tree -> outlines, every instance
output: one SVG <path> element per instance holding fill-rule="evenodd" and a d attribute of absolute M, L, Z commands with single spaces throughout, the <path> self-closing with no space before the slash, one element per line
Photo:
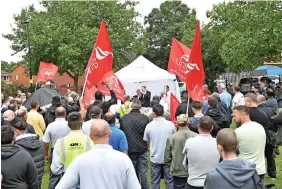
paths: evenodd
<path fill-rule="evenodd" d="M 10 63 L 6 61 L 1 61 L 1 70 L 4 71 L 11 73 L 19 64 L 25 66 L 26 68 L 27 64 L 25 60 L 22 60 L 18 62 L 10 62 Z"/>
<path fill-rule="evenodd" d="M 10 47 L 16 52 L 26 51 L 26 30 L 21 23 L 26 20 L 29 19 L 32 62 L 33 73 L 37 73 L 40 61 L 51 62 L 59 66 L 59 73 L 65 72 L 74 79 L 75 87 L 77 91 L 78 79 L 78 75 L 83 75 L 97 35 L 101 20 L 104 19 L 106 22 L 110 38 L 114 51 L 122 50 L 138 54 L 141 51 L 137 44 L 138 40 L 142 37 L 143 29 L 141 25 L 133 19 L 138 15 L 134 8 L 137 3 L 131 2 L 120 3 L 115 1 L 97 1 L 83 2 L 43 1 L 42 3 L 46 10 L 42 11 L 35 10 L 33 6 L 22 10 L 21 14 L 14 17 L 16 26 L 13 30 L 13 34 L 4 35 L 4 37 L 12 41 L 13 45 Z M 128 62 L 123 54 L 114 52 L 114 67 L 120 67 L 126 65 Z"/>
<path fill-rule="evenodd" d="M 208 12 L 208 16 L 211 20 L 207 27 L 210 30 L 217 31 L 214 33 L 221 42 L 221 45 L 218 46 L 218 52 L 222 59 L 226 64 L 229 71 L 234 71 L 238 72 L 244 70 L 251 70 L 261 65 L 263 61 L 280 61 L 282 49 L 281 47 L 282 41 L 282 10 L 277 1 L 236 1 L 234 2 L 224 3 L 214 6 L 212 11 Z"/>
<path fill-rule="evenodd" d="M 193 38 L 195 29 L 196 21 L 196 14 L 195 10 L 191 9 L 184 4 L 179 1 L 166 1 L 160 5 L 160 8 L 154 8 L 151 12 L 145 19 L 145 25 L 147 26 L 145 34 L 148 40 L 148 47 L 145 56 L 155 63 L 155 64 L 164 69 L 167 69 L 168 62 L 171 43 L 172 37 L 173 37 L 187 45 L 191 45 Z M 185 41 L 181 41 L 185 33 L 189 38 L 187 37 Z"/>

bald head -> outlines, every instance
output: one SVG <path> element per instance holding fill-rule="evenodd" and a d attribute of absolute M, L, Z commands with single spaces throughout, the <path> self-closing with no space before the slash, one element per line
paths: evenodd
<path fill-rule="evenodd" d="M 65 108 L 60 106 L 61 107 L 57 107 L 56 109 L 56 113 L 55 111 L 56 118 L 65 118 L 66 114 L 66 109 Z"/>
<path fill-rule="evenodd" d="M 233 129 L 228 128 L 224 128 L 226 129 L 221 129 L 218 133 L 216 138 L 217 142 L 217 145 L 220 145 L 223 151 L 227 153 L 236 153 L 237 145 L 237 139 L 236 134 Z"/>
<path fill-rule="evenodd" d="M 260 104 L 265 102 L 266 100 L 265 96 L 261 95 L 258 95 L 257 98 L 257 103 Z"/>
<path fill-rule="evenodd" d="M 115 122 L 115 115 L 111 112 L 107 112 L 104 116 L 105 120 L 109 123 L 107 124 L 114 124 Z"/>
<path fill-rule="evenodd" d="M 90 137 L 96 145 L 98 140 L 99 141 L 101 141 L 100 145 L 102 143 L 108 144 L 108 141 L 111 134 L 111 129 L 110 131 L 109 124 L 104 120 L 100 119 L 96 119 L 92 124 L 90 130 Z"/>
<path fill-rule="evenodd" d="M 12 110 L 9 110 L 5 111 L 3 115 L 4 119 L 4 120 L 9 121 L 13 120 L 15 117 L 14 112 Z"/>

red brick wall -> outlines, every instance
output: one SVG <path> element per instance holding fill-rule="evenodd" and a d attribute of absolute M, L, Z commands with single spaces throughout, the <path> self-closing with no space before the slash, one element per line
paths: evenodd
<path fill-rule="evenodd" d="M 65 94 L 67 92 L 67 88 L 68 89 L 74 90 L 74 84 L 73 80 L 69 75 L 65 73 L 62 75 L 60 75 L 57 73 L 54 78 L 54 80 L 56 84 L 57 89 L 61 94 Z M 20 65 L 10 74 L 12 74 L 12 78 L 9 80 L 13 83 L 23 84 L 26 87 L 30 86 L 29 85 L 29 78 L 24 74 L 25 70 L 25 68 L 24 67 Z M 78 85 L 78 92 L 81 93 L 81 87 L 83 87 L 84 81 L 84 76 L 80 76 L 79 78 Z M 33 83 L 36 84 L 37 76 L 33 76 Z M 18 80 L 16 80 L 16 75 L 18 75 Z M 70 87 L 67 87 L 67 85 L 70 85 Z"/>
<path fill-rule="evenodd" d="M 29 85 L 29 78 L 26 74 L 25 76 L 25 68 L 23 66 L 19 65 L 20 66 L 17 66 L 15 70 L 11 73 L 12 77 L 10 78 L 10 82 L 24 85 L 26 87 L 30 86 Z M 16 78 L 18 75 L 18 80 L 16 80 Z"/>

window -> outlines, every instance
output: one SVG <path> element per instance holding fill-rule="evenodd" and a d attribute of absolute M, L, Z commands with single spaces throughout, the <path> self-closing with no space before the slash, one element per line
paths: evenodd
<path fill-rule="evenodd" d="M 16 75 L 16 80 L 18 80 L 18 75 Z"/>
<path fill-rule="evenodd" d="M 4 77 L 4 81 L 9 81 L 9 77 L 7 76 L 2 76 Z"/>

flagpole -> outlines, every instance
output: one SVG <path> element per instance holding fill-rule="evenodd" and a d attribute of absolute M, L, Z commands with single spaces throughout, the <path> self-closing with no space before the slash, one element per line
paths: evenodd
<path fill-rule="evenodd" d="M 187 104 L 186 115 L 188 116 L 189 105 L 190 103 L 190 98 L 189 93 L 187 99 Z"/>
<path fill-rule="evenodd" d="M 81 96 L 83 96 L 85 91 L 86 84 L 90 70 L 90 66 L 89 65 L 87 72 L 84 84 Z"/>

